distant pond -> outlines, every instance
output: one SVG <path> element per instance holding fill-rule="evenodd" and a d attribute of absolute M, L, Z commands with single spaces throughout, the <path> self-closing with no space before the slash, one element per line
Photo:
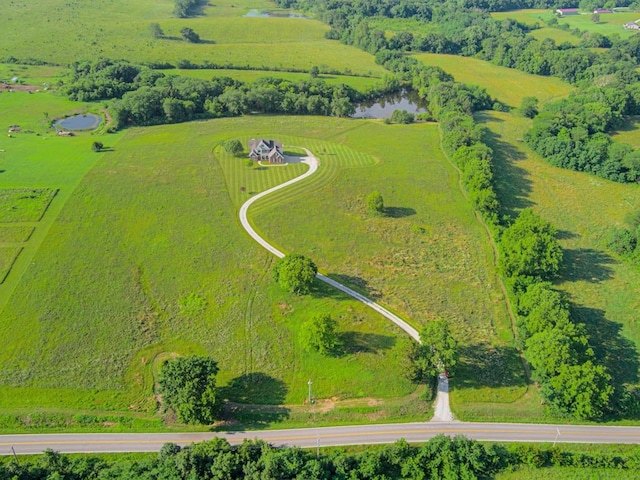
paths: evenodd
<path fill-rule="evenodd" d="M 308 19 L 309 17 L 294 12 L 286 11 L 272 11 L 264 10 L 252 9 L 242 17 L 261 18 L 291 18 Z"/>
<path fill-rule="evenodd" d="M 352 114 L 352 118 L 368 118 L 372 119 L 389 118 L 392 114 L 394 110 L 405 110 L 408 112 L 416 114 L 426 112 L 426 108 L 421 106 L 416 95 L 412 95 L 405 92 L 400 94 L 388 96 L 378 102 L 370 104 L 362 104 L 356 107 L 356 113 Z"/>
<path fill-rule="evenodd" d="M 73 130 L 92 130 L 98 127 L 102 120 L 101 116 L 93 114 L 83 114 L 81 115 L 77 115 L 58 120 L 54 124 L 56 129 Z"/>

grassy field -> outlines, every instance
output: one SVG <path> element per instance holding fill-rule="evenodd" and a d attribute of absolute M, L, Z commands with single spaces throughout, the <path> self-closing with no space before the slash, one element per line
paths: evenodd
<path fill-rule="evenodd" d="M 230 401 L 284 405 L 277 411 L 269 410 L 264 417 L 304 424 L 312 415 L 285 405 L 301 405 L 307 393 L 307 379 L 313 378 L 316 398 L 332 401 L 312 416 L 319 422 L 383 419 L 404 416 L 423 418 L 427 406 L 409 396 L 416 388 L 401 378 L 398 361 L 399 331 L 360 304 L 319 285 L 312 296 L 300 297 L 282 292 L 271 280 L 272 259 L 248 238 L 237 224 L 235 199 L 241 183 L 248 187 L 244 196 L 301 173 L 301 166 L 248 169 L 241 158 L 218 158 L 211 153 L 217 142 L 231 136 L 245 139 L 268 132 L 319 137 L 341 131 L 348 123 L 334 119 L 249 117 L 245 118 L 132 130 L 111 144 L 114 151 L 94 157 L 101 160 L 88 172 L 62 210 L 14 290 L 1 316 L 0 331 L 3 338 L 11 338 L 0 354 L 1 365 L 0 414 L 39 407 L 44 413 L 73 410 L 104 412 L 126 411 L 154 413 L 153 372 L 158 359 L 170 353 L 211 353 L 221 364 L 220 380 Z M 299 325 L 311 314 L 328 312 L 338 320 L 349 350 L 335 359 L 305 352 L 299 340 Z M 206 298 L 207 306 L 202 315 L 194 318 L 179 313 L 178 302 L 193 292 Z M 3 180 L 36 178 L 39 172 L 16 167 L 3 173 Z M 327 151 L 333 147 L 317 139 L 309 142 Z M 352 161 L 346 157 L 331 171 L 335 173 Z M 255 413 L 243 411 L 239 415 L 255 423 Z M 363 399 L 357 404 L 340 404 L 342 398 Z M 55 169 L 55 162 L 48 160 L 48 168 Z M 38 137 L 28 138 L 33 146 Z"/>
<path fill-rule="evenodd" d="M 178 75 L 207 80 L 217 77 L 229 77 L 239 81 L 248 82 L 252 82 L 263 77 L 273 77 L 286 79 L 293 82 L 310 80 L 311 76 L 307 73 L 301 73 L 259 70 L 241 70 L 219 69 L 169 69 L 160 71 L 167 75 Z M 321 74 L 317 78 L 331 84 L 337 84 L 342 83 L 361 91 L 365 91 L 380 80 L 374 77 L 367 77 L 344 75 L 337 75 Z"/>
<path fill-rule="evenodd" d="M 622 38 L 626 38 L 635 35 L 635 32 L 626 30 L 622 27 L 625 23 L 638 20 L 640 16 L 639 12 L 620 12 L 622 13 L 604 14 L 600 14 L 600 20 L 597 24 L 592 21 L 592 15 L 588 13 L 573 16 L 559 17 L 558 20 L 559 24 L 567 24 L 572 29 L 577 28 L 583 31 L 597 32 L 607 36 L 617 35 Z M 533 10 L 520 10 L 504 12 L 496 12 L 491 14 L 494 18 L 499 19 L 511 18 L 526 24 L 533 24 L 538 23 L 542 28 L 532 34 L 537 38 L 544 37 L 554 38 L 558 44 L 563 37 L 560 33 L 552 34 L 551 30 L 563 31 L 551 28 L 544 27 L 546 21 L 553 18 L 554 14 L 552 10 Z M 571 44 L 577 41 L 578 37 L 572 36 L 574 40 Z M 562 32 L 568 35 L 572 35 L 568 32 Z"/>
<path fill-rule="evenodd" d="M 384 70 L 375 63 L 372 56 L 357 49 L 324 38 L 324 33 L 330 28 L 317 20 L 289 18 L 245 18 L 244 14 L 254 8 L 272 8 L 274 4 L 261 0 L 223 0 L 205 7 L 202 15 L 187 19 L 179 19 L 172 16 L 173 0 L 143 0 L 132 2 L 125 0 L 108 0 L 101 2 L 100 14 L 96 13 L 94 1 L 84 0 L 69 3 L 65 0 L 44 0 L 35 4 L 31 2 L 5 4 L 0 21 L 0 29 L 3 33 L 0 43 L 0 59 L 11 55 L 19 59 L 32 58 L 66 65 L 78 60 L 102 57 L 127 59 L 136 62 L 175 62 L 181 59 L 188 59 L 194 63 L 210 62 L 239 66 L 293 68 L 308 70 L 315 65 L 339 71 L 360 74 L 381 74 Z M 179 30 L 186 26 L 192 28 L 204 41 L 199 44 L 191 44 L 180 40 Z M 159 23 L 167 38 L 154 40 L 149 31 L 149 23 Z"/>
<path fill-rule="evenodd" d="M 450 55 L 428 54 L 420 54 L 415 56 L 419 60 L 428 65 L 438 66 L 454 76 L 456 80 L 464 83 L 480 85 L 485 88 L 491 96 L 512 107 L 518 107 L 525 96 L 536 96 L 541 103 L 566 96 L 572 87 L 558 78 L 537 76 L 504 67 L 498 66 L 486 61 L 470 58 Z"/>
<path fill-rule="evenodd" d="M 576 319 L 586 324 L 598 356 L 605 361 L 616 377 L 630 384 L 637 384 L 639 369 L 638 354 L 640 343 L 640 326 L 637 321 L 637 313 L 640 307 L 640 272 L 635 268 L 612 257 L 604 247 L 606 233 L 613 225 L 622 225 L 627 214 L 640 208 L 640 189 L 635 185 L 614 183 L 588 174 L 552 167 L 530 150 L 519 140 L 531 125 L 531 121 L 511 114 L 491 112 L 477 117 L 489 130 L 486 138 L 496 154 L 496 189 L 506 213 L 512 213 L 522 208 L 532 207 L 558 228 L 560 241 L 564 251 L 564 261 L 556 286 L 569 294 Z"/>

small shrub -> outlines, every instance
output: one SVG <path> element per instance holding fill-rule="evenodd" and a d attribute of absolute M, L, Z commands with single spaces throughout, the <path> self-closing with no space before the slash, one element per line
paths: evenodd
<path fill-rule="evenodd" d="M 94 141 L 92 144 L 92 151 L 97 152 L 103 151 L 102 150 L 104 146 L 103 143 L 102 143 L 98 141 Z"/>

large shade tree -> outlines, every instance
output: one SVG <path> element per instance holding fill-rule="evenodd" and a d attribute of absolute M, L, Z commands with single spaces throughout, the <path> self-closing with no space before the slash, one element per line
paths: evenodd
<path fill-rule="evenodd" d="M 275 281 L 284 289 L 290 292 L 300 294 L 304 294 L 308 293 L 318 271 L 317 266 L 308 258 L 303 255 L 294 253 L 285 256 L 277 261 L 273 271 Z"/>

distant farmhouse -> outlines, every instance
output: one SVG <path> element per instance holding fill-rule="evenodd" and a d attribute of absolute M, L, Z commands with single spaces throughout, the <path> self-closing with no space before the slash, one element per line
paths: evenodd
<path fill-rule="evenodd" d="M 249 143 L 249 158 L 255 161 L 267 161 L 270 163 L 284 163 L 285 157 L 282 148 L 282 143 L 274 140 L 257 139 L 252 139 Z"/>
<path fill-rule="evenodd" d="M 579 10 L 576 8 L 567 8 L 563 9 L 557 9 L 555 12 L 561 16 L 578 15 L 579 15 Z"/>
<path fill-rule="evenodd" d="M 640 25 L 634 22 L 629 22 L 624 24 L 624 28 L 627 30 L 640 30 Z"/>
<path fill-rule="evenodd" d="M 609 14 L 614 13 L 613 11 L 609 9 L 597 8 L 592 12 L 595 14 Z"/>

